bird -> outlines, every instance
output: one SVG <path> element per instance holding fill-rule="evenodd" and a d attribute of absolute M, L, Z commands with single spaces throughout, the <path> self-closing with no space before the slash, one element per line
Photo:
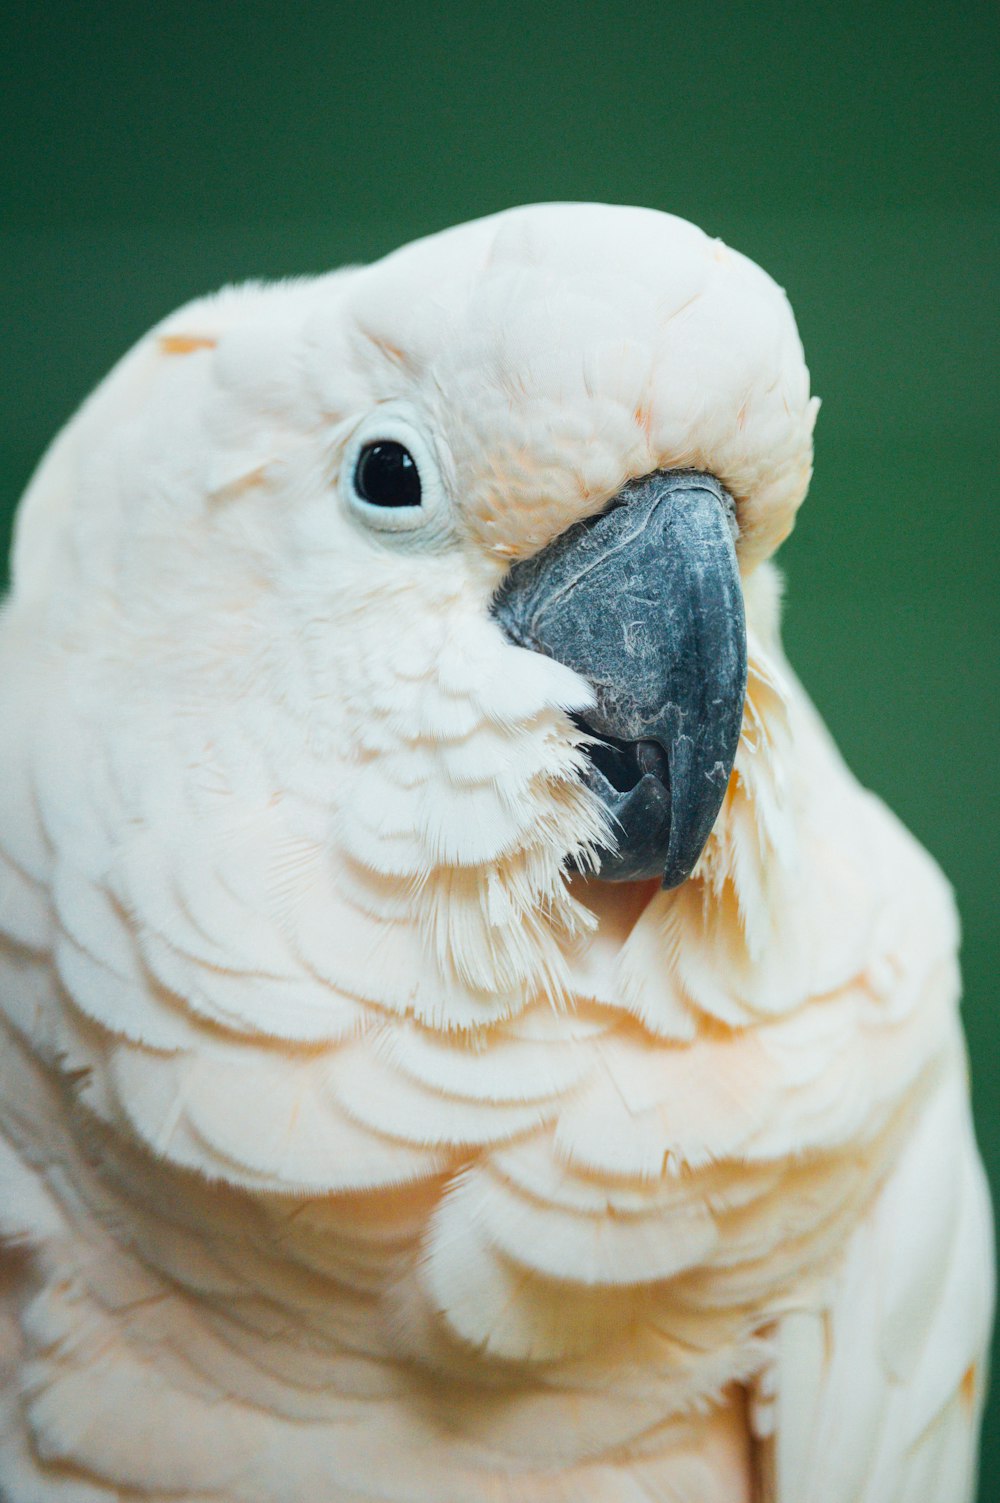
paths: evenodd
<path fill-rule="evenodd" d="M 125 356 L 55 439 L 21 501 L 0 638 L 0 1489 L 4 1503 L 952 1503 L 973 1497 L 993 1300 L 992 1210 L 970 1118 L 953 895 L 932 858 L 847 768 L 782 651 L 776 554 L 810 485 L 816 403 L 788 298 L 761 268 L 683 219 L 649 208 L 569 203 L 522 206 L 430 235 L 363 267 L 226 288 L 170 314 Z"/>

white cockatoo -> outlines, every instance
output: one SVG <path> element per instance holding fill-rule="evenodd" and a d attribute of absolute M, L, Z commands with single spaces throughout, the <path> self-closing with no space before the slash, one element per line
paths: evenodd
<path fill-rule="evenodd" d="M 810 480 L 814 402 L 788 302 L 758 267 L 678 218 L 628 207 L 557 205 L 514 210 L 419 241 L 374 265 L 310 279 L 229 289 L 178 311 L 137 344 L 56 440 L 23 501 L 0 640 L 0 1232 L 8 1253 L 0 1295 L 0 1498 L 21 1503 L 957 1503 L 971 1496 L 992 1302 L 991 1212 L 969 1116 L 952 898 L 932 860 L 849 774 L 780 652 L 774 553 Z"/>

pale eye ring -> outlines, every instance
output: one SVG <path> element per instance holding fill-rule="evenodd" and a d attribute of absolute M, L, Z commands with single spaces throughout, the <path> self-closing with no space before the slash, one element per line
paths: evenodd
<path fill-rule="evenodd" d="M 441 446 L 426 433 L 426 421 L 418 418 L 408 404 L 393 402 L 380 405 L 361 421 L 349 440 L 341 462 L 340 491 L 347 509 L 369 530 L 381 533 L 413 534 L 413 542 L 433 546 L 452 537 L 454 520 L 448 489 L 444 483 Z"/>

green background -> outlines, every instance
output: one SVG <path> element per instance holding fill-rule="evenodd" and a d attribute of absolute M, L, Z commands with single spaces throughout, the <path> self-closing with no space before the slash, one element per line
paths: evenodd
<path fill-rule="evenodd" d="M 791 655 L 857 773 L 890 802 L 938 858 L 956 886 L 964 920 L 967 1005 L 980 1138 L 995 1189 L 1000 1190 L 1000 1024 L 996 1011 L 997 471 L 996 424 L 997 12 L 987 5 L 791 4 L 424 5 L 214 4 L 31 6 L 9 19 L 0 52 L 0 284 L 3 290 L 0 515 L 3 554 L 11 511 L 44 444 L 120 352 L 173 305 L 228 280 L 314 271 L 379 254 L 415 235 L 514 203 L 554 198 L 651 204 L 687 216 L 761 262 L 790 292 L 822 405 L 813 491 L 782 557 L 788 575 L 786 638 Z M 1000 1380 L 986 1421 L 981 1498 L 1000 1499 Z"/>

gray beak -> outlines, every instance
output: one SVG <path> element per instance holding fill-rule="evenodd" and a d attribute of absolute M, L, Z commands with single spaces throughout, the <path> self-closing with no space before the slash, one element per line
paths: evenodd
<path fill-rule="evenodd" d="M 545 654 L 578 671 L 595 689 L 596 706 L 577 721 L 591 737 L 587 781 L 612 817 L 616 847 L 600 851 L 600 876 L 614 881 L 660 877 L 665 888 L 676 887 L 691 874 L 718 815 L 735 759 L 742 721 L 747 671 L 744 607 L 734 543 L 736 528 L 733 500 L 715 478 L 696 471 L 657 472 L 627 485 L 602 514 L 570 528 L 535 556 L 513 566 L 494 600 L 494 615 L 514 643 Z"/>

